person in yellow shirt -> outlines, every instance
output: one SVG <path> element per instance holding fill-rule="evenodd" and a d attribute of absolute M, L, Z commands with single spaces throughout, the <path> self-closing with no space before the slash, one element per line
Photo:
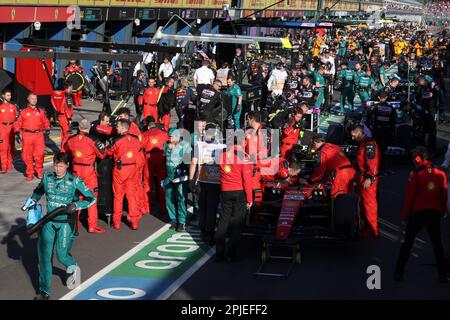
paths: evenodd
<path fill-rule="evenodd" d="M 314 42 L 312 50 L 313 57 L 318 57 L 320 53 L 320 47 L 325 44 L 325 43 L 322 37 L 318 36 Z"/>
<path fill-rule="evenodd" d="M 423 50 L 421 44 L 417 41 L 416 43 L 415 41 L 414 47 L 413 45 L 414 51 L 417 57 L 422 57 L 423 55 Z"/>
<path fill-rule="evenodd" d="M 429 52 L 433 50 L 434 46 L 434 39 L 430 37 L 431 38 L 427 39 L 426 44 L 425 46 L 428 51 Z"/>

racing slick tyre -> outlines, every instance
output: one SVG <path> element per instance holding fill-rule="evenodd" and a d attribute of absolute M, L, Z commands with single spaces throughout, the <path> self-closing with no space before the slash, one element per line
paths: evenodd
<path fill-rule="evenodd" d="M 354 239 L 358 231 L 358 221 L 357 217 L 358 213 L 358 196 L 355 194 L 343 194 L 337 196 L 334 200 L 333 208 L 334 220 L 334 231 L 339 235 L 349 239 Z"/>

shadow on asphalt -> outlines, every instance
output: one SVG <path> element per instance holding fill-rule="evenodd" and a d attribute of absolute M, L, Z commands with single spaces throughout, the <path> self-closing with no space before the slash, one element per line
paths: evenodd
<path fill-rule="evenodd" d="M 21 157 L 21 153 L 17 152 L 16 152 L 14 156 L 13 162 L 13 166 L 15 170 L 23 174 L 25 174 L 25 165 Z"/>
<path fill-rule="evenodd" d="M 26 230 L 26 220 L 22 218 L 18 218 L 15 225 L 12 225 L 9 232 L 2 240 L 0 244 L 7 246 L 6 250 L 9 258 L 15 260 L 21 260 L 22 264 L 28 275 L 33 287 L 37 292 L 39 286 L 38 281 L 39 276 L 37 250 L 36 251 L 37 243 L 37 239 L 30 238 Z"/>
<path fill-rule="evenodd" d="M 60 149 L 56 143 L 51 139 L 47 137 L 46 136 L 45 143 L 46 148 L 50 148 L 50 149 L 52 152 L 54 154 L 60 151 Z"/>

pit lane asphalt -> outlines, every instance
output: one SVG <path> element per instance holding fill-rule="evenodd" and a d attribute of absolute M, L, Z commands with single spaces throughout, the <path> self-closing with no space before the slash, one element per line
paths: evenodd
<path fill-rule="evenodd" d="M 336 244 L 305 243 L 301 245 L 302 264 L 295 266 L 288 279 L 255 277 L 254 273 L 260 265 L 260 243 L 256 238 L 243 237 L 236 261 L 229 263 L 217 263 L 211 259 L 179 288 L 169 299 L 446 299 L 450 297 L 449 285 L 438 284 L 434 266 L 434 255 L 426 231 L 421 232 L 408 266 L 404 284 L 394 283 L 392 279 L 393 270 L 400 245 L 399 238 L 399 216 L 410 165 L 408 161 L 393 160 L 389 167 L 396 173 L 380 180 L 380 229 L 382 235 L 380 239 Z M 13 171 L 7 176 L 0 176 L 0 299 L 33 299 L 38 279 L 36 240 L 29 239 L 23 227 L 26 217 L 19 209 L 23 202 L 37 184 L 37 180 L 26 183 L 21 172 Z M 72 253 L 80 265 L 82 280 L 86 280 L 138 244 L 160 228 L 168 219 L 158 213 L 158 208 L 154 208 L 154 215 L 144 217 L 140 222 L 140 230 L 132 231 L 124 223 L 120 231 L 109 229 L 102 235 L 88 234 L 84 228 L 74 242 Z M 60 298 L 70 291 L 63 284 L 64 269 L 54 258 L 54 268 L 52 282 L 52 299 Z M 368 290 L 366 284 L 368 276 L 366 270 L 369 265 L 378 265 L 381 270 L 381 290 Z M 78 111 L 90 120 L 96 119 L 101 107 L 98 103 L 88 103 Z M 449 253 L 450 243 L 450 224 L 447 218 L 442 225 L 444 246 Z M 440 126 L 440 146 L 447 146 L 449 125 Z M 278 271 L 286 266 L 277 264 L 267 271 Z M 16 170 L 24 170 L 18 155 L 17 155 Z M 58 128 L 53 128 L 52 136 L 59 135 Z M 100 221 L 99 225 L 106 228 L 106 222 Z M 50 143 L 47 147 L 54 149 L 54 145 Z"/>
<path fill-rule="evenodd" d="M 409 159 L 402 159 L 391 157 L 388 163 L 389 170 L 394 170 L 394 174 L 381 178 L 379 188 L 379 226 L 381 238 L 374 240 L 362 239 L 356 242 L 336 243 L 301 243 L 302 263 L 294 267 L 287 279 L 253 275 L 261 264 L 261 240 L 254 237 L 243 237 L 237 259 L 230 263 L 225 262 L 219 263 L 210 260 L 191 277 L 172 295 L 170 299 L 253 299 L 259 300 L 330 299 L 380 299 L 384 300 L 399 299 L 450 299 L 450 284 L 439 284 L 434 255 L 428 235 L 425 230 L 421 231 L 416 240 L 406 271 L 404 283 L 397 283 L 393 281 L 394 268 L 401 243 L 400 213 L 402 206 L 409 172 L 412 167 Z M 450 89 L 444 98 L 447 123 L 438 125 L 438 149 L 446 149 L 450 138 Z M 381 275 L 381 290 L 369 290 L 366 283 L 369 276 L 366 269 L 372 265 L 380 266 Z M 450 218 L 442 220 L 442 241 L 447 254 L 450 257 Z M 265 272 L 282 272 L 286 270 L 287 262 L 266 265 Z M 450 70 L 446 78 L 446 87 L 450 88 Z M 333 100 L 339 102 L 339 93 L 335 92 Z M 434 162 L 440 166 L 443 158 L 442 156 Z"/>

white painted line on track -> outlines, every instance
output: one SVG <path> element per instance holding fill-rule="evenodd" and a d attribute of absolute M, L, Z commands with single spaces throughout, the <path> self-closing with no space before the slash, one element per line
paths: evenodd
<path fill-rule="evenodd" d="M 114 269 L 121 264 L 134 255 L 150 243 L 169 229 L 170 224 L 166 224 L 150 236 L 144 240 L 139 244 L 108 265 L 95 274 L 87 280 L 58 300 L 70 300 L 82 292 L 98 280 L 103 277 Z"/>
<path fill-rule="evenodd" d="M 190 268 L 170 286 L 154 300 L 165 300 L 168 298 L 186 281 L 198 270 L 213 256 L 215 252 L 215 248 L 211 248 L 207 253 Z"/>

